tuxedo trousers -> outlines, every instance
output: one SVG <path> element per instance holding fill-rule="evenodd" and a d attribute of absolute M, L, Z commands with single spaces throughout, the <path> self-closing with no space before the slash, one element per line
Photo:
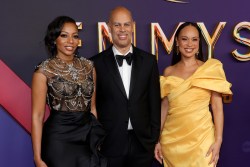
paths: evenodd
<path fill-rule="evenodd" d="M 153 150 L 149 151 L 145 149 L 138 139 L 134 131 L 133 130 L 129 130 L 127 131 L 128 135 L 127 142 L 125 143 L 120 143 L 126 145 L 125 149 L 122 151 L 124 151 L 123 155 L 119 156 L 106 156 L 106 157 L 108 161 L 108 167 L 150 167 L 152 166 L 152 162 L 154 157 Z"/>

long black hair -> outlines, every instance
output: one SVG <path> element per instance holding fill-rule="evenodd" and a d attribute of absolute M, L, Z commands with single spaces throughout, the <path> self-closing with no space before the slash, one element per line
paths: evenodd
<path fill-rule="evenodd" d="M 177 63 L 181 60 L 181 54 L 177 52 L 178 48 L 176 40 L 178 37 L 182 29 L 186 27 L 187 26 L 192 26 L 196 28 L 199 34 L 199 39 L 200 37 L 199 44 L 199 52 L 196 56 L 196 59 L 203 61 L 204 61 L 204 59 L 202 49 L 202 39 L 201 41 L 202 34 L 200 29 L 197 24 L 197 23 L 190 22 L 186 22 L 179 26 L 179 27 L 175 34 L 174 40 L 173 51 L 172 58 L 172 62 L 171 64 L 173 65 Z"/>
<path fill-rule="evenodd" d="M 58 16 L 48 25 L 45 37 L 44 38 L 44 42 L 47 49 L 51 57 L 55 56 L 57 53 L 57 48 L 55 42 L 55 41 L 61 33 L 61 31 L 65 23 L 72 23 L 76 24 L 75 20 L 70 17 L 66 16 Z M 78 47 L 76 50 L 76 54 L 78 51 Z"/>

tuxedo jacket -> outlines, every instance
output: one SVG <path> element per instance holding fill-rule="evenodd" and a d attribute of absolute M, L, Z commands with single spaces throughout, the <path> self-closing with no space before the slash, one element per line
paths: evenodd
<path fill-rule="evenodd" d="M 160 131 L 160 96 L 159 75 L 157 63 L 155 56 L 133 46 L 133 57 L 131 75 L 129 94 L 129 98 L 127 97 L 115 58 L 112 47 L 92 57 L 91 59 L 94 63 L 96 74 L 96 106 L 98 117 L 98 119 L 102 124 L 107 133 L 107 135 L 101 147 L 101 152 L 107 156 L 117 156 L 122 155 L 125 149 L 128 138 L 128 120 L 130 119 L 133 129 L 138 139 L 147 152 L 153 153 L 154 147 L 158 140 Z"/>

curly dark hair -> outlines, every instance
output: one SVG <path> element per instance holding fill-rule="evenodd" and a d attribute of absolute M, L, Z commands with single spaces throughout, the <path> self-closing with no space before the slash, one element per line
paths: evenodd
<path fill-rule="evenodd" d="M 197 24 L 197 23 L 190 22 L 186 22 L 179 26 L 179 27 L 175 34 L 174 41 L 173 51 L 172 58 L 172 62 L 171 64 L 173 65 L 177 63 L 181 60 L 181 54 L 177 54 L 177 49 L 178 49 L 176 40 L 179 35 L 179 34 L 183 28 L 187 27 L 185 26 L 190 26 L 190 25 L 196 28 L 199 34 L 199 39 L 200 37 L 199 44 L 199 52 L 197 56 L 196 54 L 196 59 L 203 61 L 205 61 L 203 56 L 202 47 L 202 39 L 201 41 L 202 34 L 200 29 Z"/>
<path fill-rule="evenodd" d="M 75 20 L 70 17 L 66 16 L 58 16 L 48 25 L 45 37 L 44 38 L 44 42 L 47 49 L 49 53 L 50 57 L 52 57 L 56 55 L 57 53 L 57 48 L 55 42 L 55 41 L 61 33 L 61 31 L 65 23 L 72 23 L 76 24 Z M 76 53 L 78 53 L 78 47 L 75 52 Z M 76 26 L 77 28 L 77 25 Z"/>

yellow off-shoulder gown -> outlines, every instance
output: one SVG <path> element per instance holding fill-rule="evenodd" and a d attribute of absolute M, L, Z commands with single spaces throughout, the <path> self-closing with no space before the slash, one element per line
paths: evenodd
<path fill-rule="evenodd" d="M 221 62 L 215 59 L 209 59 L 195 71 L 195 73 L 185 80 L 175 76 L 160 77 L 161 89 L 161 94 L 162 98 L 167 96 L 169 103 L 168 115 L 161 134 L 160 141 L 164 158 L 164 167 L 207 167 L 212 155 L 206 157 L 207 152 L 214 141 L 214 125 L 212 119 L 211 113 L 209 110 L 209 104 L 212 90 L 223 94 L 232 94 L 230 89 L 231 85 L 226 79 Z"/>

